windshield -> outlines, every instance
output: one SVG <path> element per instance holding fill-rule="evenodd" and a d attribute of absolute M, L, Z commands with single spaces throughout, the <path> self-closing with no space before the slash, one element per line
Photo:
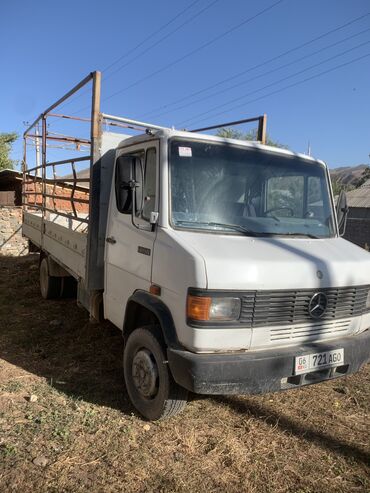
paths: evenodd
<path fill-rule="evenodd" d="M 171 140 L 169 149 L 171 189 L 171 222 L 176 228 L 195 229 L 234 234 L 247 234 L 252 236 L 277 235 L 292 235 L 319 238 L 331 237 L 335 234 L 335 230 L 325 169 L 322 165 L 294 156 L 276 154 L 271 152 L 225 144 L 178 140 Z"/>

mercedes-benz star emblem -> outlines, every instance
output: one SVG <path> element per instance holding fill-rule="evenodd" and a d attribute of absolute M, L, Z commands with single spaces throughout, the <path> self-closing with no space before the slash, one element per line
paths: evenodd
<path fill-rule="evenodd" d="M 312 297 L 309 303 L 308 309 L 311 317 L 317 319 L 322 317 L 326 311 L 327 307 L 328 301 L 326 294 L 322 292 L 316 292 Z"/>

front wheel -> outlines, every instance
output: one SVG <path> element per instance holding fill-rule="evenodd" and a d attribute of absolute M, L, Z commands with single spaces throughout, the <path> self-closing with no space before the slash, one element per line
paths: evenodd
<path fill-rule="evenodd" d="M 181 412 L 186 405 L 188 392 L 174 381 L 167 364 L 165 351 L 160 336 L 160 328 L 156 326 L 135 329 L 129 336 L 124 349 L 124 374 L 127 391 L 132 403 L 139 413 L 149 420 L 157 420 L 169 417 Z"/>

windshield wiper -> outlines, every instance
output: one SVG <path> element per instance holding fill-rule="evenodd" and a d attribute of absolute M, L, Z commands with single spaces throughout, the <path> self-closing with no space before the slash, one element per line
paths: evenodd
<path fill-rule="evenodd" d="M 234 230 L 242 233 L 248 236 L 260 236 L 260 234 L 258 233 L 243 227 L 243 226 L 235 224 L 231 224 L 218 222 L 201 222 L 193 221 L 179 220 L 181 221 L 176 221 L 177 224 L 192 225 L 206 226 L 215 227 L 220 227 Z"/>
<path fill-rule="evenodd" d="M 274 232 L 269 234 L 276 236 L 292 236 L 299 237 L 299 236 L 303 237 L 307 237 L 311 239 L 319 239 L 320 237 L 314 235 L 309 233 L 300 233 L 288 232 L 286 233 Z"/>
<path fill-rule="evenodd" d="M 234 230 L 242 233 L 248 236 L 256 237 L 277 236 L 298 236 L 307 237 L 313 239 L 318 239 L 318 237 L 309 233 L 304 233 L 296 232 L 298 233 L 290 232 L 285 233 L 281 232 L 256 232 L 243 227 L 243 226 L 237 224 L 233 224 L 217 222 L 202 222 L 194 221 L 180 220 L 175 222 L 176 224 L 205 226 L 216 227 L 220 227 Z"/>

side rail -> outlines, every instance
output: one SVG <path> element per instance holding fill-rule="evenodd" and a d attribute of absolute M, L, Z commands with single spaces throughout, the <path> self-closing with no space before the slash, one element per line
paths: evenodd
<path fill-rule="evenodd" d="M 90 219 L 92 216 L 91 189 L 93 165 L 97 160 L 101 130 L 100 119 L 100 72 L 93 72 L 47 109 L 28 127 L 23 136 L 24 144 L 22 194 L 23 214 L 23 233 L 34 243 L 52 255 L 78 277 L 85 278 L 88 255 Z M 87 94 L 91 91 L 91 98 L 87 107 L 91 109 L 91 118 L 85 118 L 54 112 L 56 108 L 65 106 L 82 95 Z"/>
<path fill-rule="evenodd" d="M 63 217 L 67 219 L 64 224 L 72 228 L 80 228 L 83 223 L 86 230 L 89 223 L 90 209 L 90 170 L 93 164 L 94 148 L 99 134 L 100 72 L 95 72 L 90 74 L 66 94 L 41 114 L 28 128 L 24 133 L 23 180 L 23 186 L 22 190 L 24 211 L 35 212 L 45 220 Z M 56 113 L 52 111 L 90 83 L 92 83 L 92 103 L 91 118 L 81 118 L 71 115 Z M 73 122 L 72 129 L 75 134 L 77 123 L 84 124 L 83 133 L 88 134 L 82 137 L 63 133 L 56 131 L 56 124 L 66 122 Z M 64 157 L 64 159 L 55 159 L 55 156 Z"/>

